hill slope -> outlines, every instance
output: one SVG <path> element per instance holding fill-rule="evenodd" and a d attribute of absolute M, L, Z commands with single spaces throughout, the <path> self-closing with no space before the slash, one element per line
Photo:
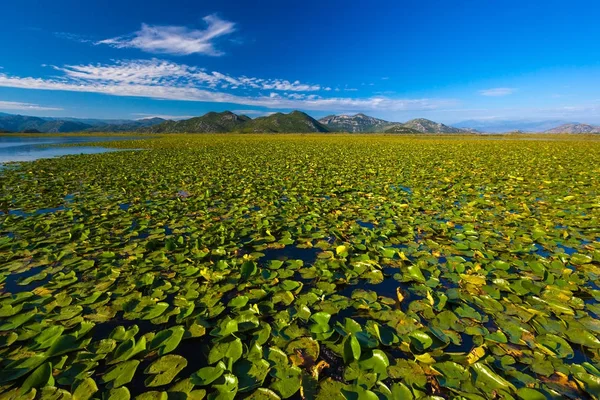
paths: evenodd
<path fill-rule="evenodd" d="M 167 120 L 160 118 L 149 118 L 145 119 L 138 120 L 132 121 L 124 121 L 116 123 L 107 123 L 95 125 L 85 131 L 92 132 L 130 132 L 138 130 L 145 128 L 149 128 L 162 123 L 167 122 Z"/>
<path fill-rule="evenodd" d="M 398 124 L 390 127 L 385 130 L 384 133 L 388 133 L 407 134 L 416 134 L 423 133 L 413 128 L 412 128 L 404 126 L 403 124 Z"/>
<path fill-rule="evenodd" d="M 564 124 L 549 130 L 544 131 L 544 133 L 566 133 L 575 134 L 596 133 L 600 133 L 600 126 L 596 126 L 587 124 L 572 123 L 570 124 Z"/>
<path fill-rule="evenodd" d="M 294 111 L 288 114 L 276 113 L 271 115 L 250 120 L 243 125 L 238 131 L 249 133 L 247 132 L 284 133 L 296 133 L 319 132 L 329 132 L 328 128 L 316 120 L 305 113 L 298 111 Z"/>
<path fill-rule="evenodd" d="M 500 133 L 520 131 L 529 132 L 543 132 L 547 130 L 552 129 L 556 126 L 569 123 L 568 121 L 560 120 L 529 120 L 525 119 L 517 120 L 501 120 L 491 119 L 489 120 L 469 120 L 460 122 L 452 125 L 458 128 L 465 128 L 476 129 L 477 131 L 489 133 Z"/>
<path fill-rule="evenodd" d="M 320 122 L 332 131 L 343 132 L 370 132 L 403 133 L 401 134 L 411 133 L 415 134 L 422 133 L 469 133 L 474 131 L 472 130 L 457 128 L 421 118 L 411 120 L 405 123 L 393 122 L 388 121 L 368 116 L 364 114 L 357 114 L 355 115 L 332 115 L 319 119 Z"/>
<path fill-rule="evenodd" d="M 6 114 L 4 115 L 0 115 L 0 129 L 15 132 L 26 130 L 34 129 L 39 130 L 38 128 L 47 122 L 47 121 L 41 118 L 37 117 L 24 116 L 20 115 L 14 115 Z"/>
<path fill-rule="evenodd" d="M 389 127 L 394 125 L 395 123 L 365 115 L 365 114 L 360 113 L 353 115 L 330 115 L 320 119 L 319 122 L 325 126 L 331 131 L 340 132 L 383 132 Z"/>
<path fill-rule="evenodd" d="M 51 121 L 48 121 L 34 128 L 27 128 L 30 129 L 36 129 L 41 132 L 46 133 L 56 133 L 77 132 L 86 130 L 90 128 L 91 126 L 87 124 L 79 122 L 74 121 L 55 120 Z"/>
<path fill-rule="evenodd" d="M 91 120 L 71 118 L 46 118 L 20 115 L 4 114 L 0 114 L 0 130 L 15 132 L 56 133 L 85 132 L 116 132 L 133 131 L 142 127 L 147 127 L 165 121 L 159 118 L 153 118 L 141 120 Z"/>
<path fill-rule="evenodd" d="M 424 133 L 471 133 L 471 131 L 464 129 L 457 128 L 449 126 L 426 119 L 422 118 L 417 118 L 419 119 L 414 119 L 402 124 L 403 127 L 412 129 L 419 132 Z"/>
<path fill-rule="evenodd" d="M 234 131 L 251 119 L 246 116 L 239 116 L 229 111 L 225 111 L 220 113 L 214 112 L 210 112 L 202 116 L 180 121 L 166 121 L 153 126 L 139 129 L 140 132 L 153 133 L 221 133 Z"/>

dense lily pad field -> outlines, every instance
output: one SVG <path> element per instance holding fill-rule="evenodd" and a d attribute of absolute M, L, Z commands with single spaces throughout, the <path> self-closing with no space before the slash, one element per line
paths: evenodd
<path fill-rule="evenodd" d="M 589 138 L 539 137 L 529 141 L 516 138 L 359 136 L 176 135 L 137 141 L 114 142 L 112 146 L 145 150 L 74 156 L 10 165 L 0 171 L 0 398 L 17 399 L 328 399 L 401 399 L 424 398 L 487 399 L 600 398 L 600 141 Z"/>

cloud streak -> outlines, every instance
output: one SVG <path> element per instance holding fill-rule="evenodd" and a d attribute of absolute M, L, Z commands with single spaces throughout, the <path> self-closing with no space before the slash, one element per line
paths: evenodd
<path fill-rule="evenodd" d="M 253 89 L 300 92 L 318 91 L 322 89 L 320 85 L 303 83 L 297 80 L 292 82 L 284 79 L 266 79 L 242 76 L 235 77 L 216 71 L 211 72 L 195 67 L 157 59 L 145 60 L 119 61 L 109 65 L 104 64 L 68 65 L 62 67 L 52 66 L 56 70 L 62 72 L 66 78 L 82 82 L 128 83 L 132 84 L 169 85 L 205 86 L 211 89 Z"/>
<path fill-rule="evenodd" d="M 497 97 L 510 95 L 517 91 L 517 89 L 515 88 L 507 88 L 501 87 L 503 88 L 492 88 L 479 91 L 479 94 L 484 96 Z"/>
<path fill-rule="evenodd" d="M 216 72 L 209 72 L 182 64 L 158 60 L 116 62 L 109 65 L 71 65 L 60 67 L 53 67 L 63 75 L 51 78 L 19 77 L 0 73 L 0 87 L 8 87 L 41 90 L 52 90 L 95 93 L 117 96 L 143 97 L 152 99 L 227 103 L 276 109 L 292 109 L 342 111 L 413 111 L 431 110 L 455 105 L 457 101 L 441 99 L 397 99 L 380 96 L 361 98 L 339 97 L 324 97 L 314 94 L 297 93 L 302 90 L 316 90 L 321 86 L 304 84 L 298 81 L 244 77 L 234 77 Z M 235 89 L 241 88 L 251 90 L 254 94 L 237 94 Z M 261 92 L 261 90 L 274 90 L 268 93 Z"/>
<path fill-rule="evenodd" d="M 5 110 L 34 111 L 58 111 L 63 110 L 62 108 L 50 107 L 41 106 L 37 104 L 21 102 L 5 101 L 0 101 L 0 110 Z"/>
<path fill-rule="evenodd" d="M 142 24 L 141 29 L 131 34 L 102 40 L 94 43 L 98 45 L 108 45 L 117 48 L 135 48 L 150 53 L 159 54 L 182 55 L 201 54 L 219 57 L 223 52 L 216 49 L 213 41 L 219 37 L 233 33 L 235 29 L 235 23 L 224 20 L 213 14 L 202 18 L 207 25 L 205 30 L 192 29 L 182 26 L 166 26 Z"/>

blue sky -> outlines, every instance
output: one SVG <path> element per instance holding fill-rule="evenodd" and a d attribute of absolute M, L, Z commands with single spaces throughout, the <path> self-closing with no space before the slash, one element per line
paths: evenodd
<path fill-rule="evenodd" d="M 318 117 L 333 113 L 364 113 L 398 122 L 419 116 L 449 123 L 472 119 L 559 119 L 600 124 L 600 32 L 597 28 L 600 5 L 597 1 L 511 0 L 473 0 L 369 1 L 209 1 L 129 1 L 31 0 L 2 4 L 0 22 L 0 112 L 36 115 L 99 118 L 187 117 L 225 109 L 256 116 L 271 112 L 299 109 Z"/>

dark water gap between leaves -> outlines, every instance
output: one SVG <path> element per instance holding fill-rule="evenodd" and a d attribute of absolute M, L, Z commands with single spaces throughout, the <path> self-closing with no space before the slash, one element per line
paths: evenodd
<path fill-rule="evenodd" d="M 52 279 L 52 274 L 48 274 L 45 278 L 38 280 L 32 282 L 26 285 L 19 285 L 19 282 L 30 277 L 34 276 L 43 271 L 46 266 L 40 266 L 34 267 L 26 271 L 18 273 L 12 273 L 6 276 L 4 283 L 4 287 L 3 291 L 14 295 L 21 292 L 36 290 L 35 289 L 48 283 Z"/>

